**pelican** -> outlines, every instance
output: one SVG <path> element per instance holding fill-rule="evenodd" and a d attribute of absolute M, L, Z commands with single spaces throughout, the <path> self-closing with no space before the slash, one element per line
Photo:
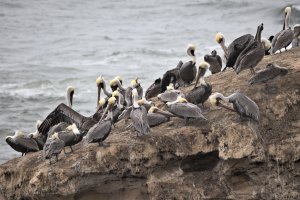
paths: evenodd
<path fill-rule="evenodd" d="M 149 98 L 155 97 L 159 94 L 161 93 L 161 78 L 159 78 L 155 80 L 153 84 L 152 83 L 146 91 L 145 96 L 146 99 L 151 99 Z"/>
<path fill-rule="evenodd" d="M 248 82 L 249 84 L 250 85 L 262 83 L 266 83 L 266 82 L 275 78 L 278 76 L 282 76 L 287 74 L 288 73 L 288 69 L 283 67 L 278 66 L 277 64 L 269 63 L 266 67 L 265 69 L 261 70 L 258 72 L 253 76 L 251 78 Z"/>
<path fill-rule="evenodd" d="M 197 75 L 196 82 L 194 87 L 186 96 L 186 100 L 191 103 L 195 104 L 199 104 L 202 103 L 202 104 L 208 99 L 212 92 L 212 86 L 208 83 L 205 82 L 204 77 L 205 74 L 207 70 L 210 66 L 209 63 L 205 62 L 201 62 L 199 66 L 198 74 Z M 196 87 L 199 81 L 200 79 L 200 86 Z"/>
<path fill-rule="evenodd" d="M 204 61 L 206 61 L 210 65 L 209 69 L 213 75 L 214 74 L 220 72 L 222 68 L 222 60 L 220 56 L 218 54 L 217 56 L 217 51 L 215 50 L 214 49 L 211 53 L 211 55 L 205 55 L 204 57 Z"/>
<path fill-rule="evenodd" d="M 284 48 L 288 47 L 291 42 L 292 42 L 294 34 L 292 29 L 290 28 L 289 23 L 291 13 L 291 9 L 290 7 L 286 7 L 285 10 L 285 18 L 283 26 L 283 30 L 282 30 L 273 37 L 272 43 L 271 54 L 274 54 L 278 49 L 281 53 L 281 49 Z"/>
<path fill-rule="evenodd" d="M 67 126 L 65 130 L 57 132 L 55 133 L 57 133 L 60 140 L 64 141 L 65 145 L 63 146 L 69 146 L 71 150 L 72 153 L 73 151 L 72 146 L 78 143 L 82 140 L 83 136 L 79 131 L 75 124 L 74 124 Z M 65 148 L 63 148 L 65 155 L 66 153 Z"/>
<path fill-rule="evenodd" d="M 36 127 L 36 131 L 30 134 L 29 133 L 29 137 L 33 138 L 37 143 L 39 147 L 40 150 L 42 150 L 47 138 L 47 137 L 39 133 L 38 129 L 40 126 L 42 122 L 43 121 L 37 120 Z"/>
<path fill-rule="evenodd" d="M 176 67 L 177 68 L 174 68 L 165 72 L 161 81 L 161 92 L 164 92 L 167 88 L 167 87 L 171 82 L 173 85 L 177 85 L 180 86 L 184 84 L 184 83 L 180 77 L 180 69 L 184 62 L 180 61 L 179 62 Z"/>
<path fill-rule="evenodd" d="M 300 24 L 296 24 L 295 26 L 294 24 L 294 38 L 292 42 L 292 48 L 299 47 L 300 45 Z"/>
<path fill-rule="evenodd" d="M 262 38 L 261 41 L 263 44 L 265 51 L 265 55 L 270 55 L 270 52 L 272 45 L 270 41 L 271 40 L 265 39 L 267 38 Z"/>
<path fill-rule="evenodd" d="M 195 45 L 191 44 L 189 44 L 187 50 L 187 54 L 193 59 L 190 61 L 186 62 L 180 67 L 179 72 L 180 77 L 184 82 L 185 84 L 189 84 L 193 82 L 196 76 L 197 70 L 195 65 L 196 61 L 195 52 Z"/>
<path fill-rule="evenodd" d="M 249 69 L 253 73 L 251 74 L 255 74 L 254 68 L 263 58 L 265 54 L 265 51 L 263 43 L 261 41 L 261 33 L 263 29 L 263 24 L 262 24 L 258 26 L 257 31 L 255 38 L 256 39 L 252 42 L 241 52 L 236 61 L 234 68 L 237 74 L 239 74 L 242 70 Z"/>
<path fill-rule="evenodd" d="M 221 33 L 217 33 L 215 37 L 216 42 L 221 45 L 222 48 L 224 52 L 224 56 L 226 60 L 226 65 L 223 71 L 225 71 L 227 67 L 231 67 L 233 68 L 236 61 L 239 55 L 248 45 L 249 44 L 254 41 L 254 37 L 250 34 L 246 34 L 236 39 L 227 47 L 225 45 L 225 38 L 223 34 Z"/>
<path fill-rule="evenodd" d="M 174 86 L 171 82 L 170 84 L 167 88 L 167 90 L 163 93 L 162 93 L 157 96 L 159 100 L 160 99 L 163 102 L 171 102 L 176 100 L 179 95 L 183 96 L 183 93 L 179 90 L 175 90 Z"/>
<path fill-rule="evenodd" d="M 180 96 L 178 96 L 177 100 L 172 102 L 168 102 L 167 104 L 168 108 L 168 111 L 175 115 L 179 117 L 184 118 L 185 122 L 184 125 L 186 125 L 189 119 L 202 119 L 206 120 L 206 119 L 202 114 L 202 113 L 201 109 L 197 106 L 191 103 L 190 103 L 184 98 Z"/>
<path fill-rule="evenodd" d="M 148 122 L 150 127 L 152 127 L 157 126 L 161 124 L 169 121 L 170 117 L 174 117 L 174 115 L 168 112 L 160 110 L 160 109 L 154 106 L 152 106 L 149 110 L 147 116 Z"/>
<path fill-rule="evenodd" d="M 100 100 L 99 100 L 96 112 L 90 117 L 96 121 L 99 121 L 104 112 L 105 108 L 107 104 L 107 99 L 105 98 L 100 98 Z"/>
<path fill-rule="evenodd" d="M 146 111 L 150 111 L 149 110 L 153 104 L 152 101 L 149 101 L 144 98 L 143 98 L 139 100 L 137 100 L 137 104 L 140 106 L 144 106 L 146 110 Z M 122 119 L 126 119 L 124 120 L 128 121 L 126 120 L 130 118 L 130 114 L 132 110 L 133 106 L 129 106 L 131 107 L 126 107 L 121 114 L 118 119 L 120 120 Z"/>
<path fill-rule="evenodd" d="M 22 132 L 17 130 L 14 135 L 15 136 L 7 136 L 6 139 L 7 144 L 13 148 L 14 150 L 22 153 L 22 157 L 25 153 L 25 155 L 30 152 L 34 152 L 39 151 L 39 147 L 36 141 L 31 137 L 27 136 Z"/>
<path fill-rule="evenodd" d="M 64 141 L 60 139 L 57 132 L 50 137 L 52 138 L 47 139 L 47 141 L 44 147 L 43 151 L 44 159 L 49 159 L 51 165 L 51 160 L 52 156 L 56 156 L 56 163 L 58 160 L 58 154 L 60 154 L 63 149 L 65 145 Z"/>
<path fill-rule="evenodd" d="M 97 124 L 90 128 L 87 134 L 84 139 L 85 142 L 88 143 L 98 143 L 100 147 L 101 146 L 108 146 L 108 144 L 105 144 L 104 141 L 107 138 L 111 131 L 113 122 L 113 115 L 112 110 L 117 101 L 115 97 L 112 97 L 108 99 L 108 103 L 104 113 L 105 115 L 108 111 L 107 117 L 102 121 L 103 117 L 104 119 L 104 114 Z"/>
<path fill-rule="evenodd" d="M 259 109 L 256 103 L 248 97 L 243 94 L 239 92 L 236 92 L 227 97 L 220 93 L 216 93 L 212 94 L 209 98 L 210 102 L 213 106 L 218 106 L 222 107 L 231 111 L 237 112 L 242 120 L 246 119 L 250 119 L 255 121 L 259 121 L 260 117 Z M 225 105 L 224 105 L 220 102 L 221 100 L 227 102 L 234 104 L 233 105 L 233 109 Z"/>
<path fill-rule="evenodd" d="M 144 106 L 140 106 L 138 103 L 138 92 L 136 88 L 135 87 L 132 91 L 132 95 L 133 103 L 132 111 L 130 112 L 130 116 L 132 123 L 132 124 L 135 129 L 137 133 L 137 136 L 142 136 L 151 131 L 150 130 L 150 129 L 147 117 L 147 111 Z"/>

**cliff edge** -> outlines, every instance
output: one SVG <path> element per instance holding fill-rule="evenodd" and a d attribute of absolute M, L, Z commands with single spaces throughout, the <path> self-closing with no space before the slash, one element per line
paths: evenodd
<path fill-rule="evenodd" d="M 75 152 L 65 157 L 62 153 L 57 163 L 51 165 L 42 159 L 42 152 L 31 153 L 23 157 L 16 158 L 0 165 L 0 199 L 20 199 L 24 200 L 39 199 L 74 199 L 78 200 L 93 199 L 237 199 L 300 199 L 300 92 L 300 48 L 267 57 L 256 67 L 256 71 L 263 68 L 269 63 L 275 63 L 288 69 L 287 75 L 275 79 L 264 84 L 248 86 L 248 81 L 251 75 L 249 69 L 237 75 L 230 69 L 223 73 L 215 74 L 205 79 L 212 84 L 213 92 L 220 92 L 227 95 L 239 90 L 255 101 L 259 106 L 261 117 L 260 124 L 256 127 L 251 126 L 246 122 L 238 123 L 233 120 L 238 114 L 219 108 L 213 108 L 208 102 L 204 103 L 207 108 L 204 114 L 208 121 L 191 120 L 187 126 L 183 126 L 183 120 L 175 117 L 169 122 L 151 129 L 151 133 L 143 137 L 138 138 L 131 130 L 126 130 L 124 121 L 118 122 L 107 140 L 111 147 L 101 148 L 96 144 L 91 144 L 85 147 L 80 143 L 74 147 Z M 183 89 L 188 92 L 193 86 Z M 164 105 L 159 103 L 160 108 Z"/>

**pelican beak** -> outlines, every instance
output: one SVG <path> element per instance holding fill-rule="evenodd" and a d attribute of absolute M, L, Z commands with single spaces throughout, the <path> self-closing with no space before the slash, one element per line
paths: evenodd
<path fill-rule="evenodd" d="M 70 92 L 70 103 L 72 107 L 73 104 L 73 100 L 74 90 Z"/>
<path fill-rule="evenodd" d="M 201 69 L 199 68 L 196 79 L 196 82 L 194 88 L 196 88 L 198 83 L 200 79 Z"/>
<path fill-rule="evenodd" d="M 108 104 L 103 114 L 102 115 L 100 121 L 99 119 L 100 123 L 103 119 L 106 113 L 108 112 L 109 108 L 109 104 Z"/>
<path fill-rule="evenodd" d="M 218 106 L 222 107 L 233 112 L 237 112 L 235 110 L 230 107 L 227 106 L 223 104 L 218 101 L 217 103 L 217 107 Z"/>
<path fill-rule="evenodd" d="M 166 111 L 165 111 L 158 109 L 160 110 L 155 111 L 158 113 L 163 115 L 167 117 L 174 117 L 176 116 L 171 113 Z"/>

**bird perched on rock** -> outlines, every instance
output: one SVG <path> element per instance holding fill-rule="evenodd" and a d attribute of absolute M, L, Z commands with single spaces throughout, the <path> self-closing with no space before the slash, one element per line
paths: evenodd
<path fill-rule="evenodd" d="M 47 139 L 46 143 L 43 150 L 44 159 L 49 159 L 51 165 L 51 159 L 54 155 L 56 158 L 56 163 L 58 160 L 58 156 L 64 148 L 65 144 L 63 140 L 59 139 L 58 134 L 56 131 L 51 137 Z"/>
<path fill-rule="evenodd" d="M 204 61 L 206 61 L 210 65 L 209 69 L 213 75 L 214 74 L 220 72 L 222 68 L 222 60 L 220 56 L 218 54 L 217 56 L 217 51 L 215 50 L 214 49 L 211 53 L 211 55 L 205 55 L 204 57 Z"/>
<path fill-rule="evenodd" d="M 226 97 L 224 95 L 220 93 L 216 93 L 212 94 L 209 98 L 210 102 L 213 106 L 219 106 L 239 114 L 241 120 L 250 119 L 255 121 L 259 121 L 260 117 L 259 109 L 256 103 L 248 97 L 243 94 L 239 92 L 236 92 Z M 233 104 L 233 109 L 221 103 L 221 100 L 225 102 L 228 102 Z"/>

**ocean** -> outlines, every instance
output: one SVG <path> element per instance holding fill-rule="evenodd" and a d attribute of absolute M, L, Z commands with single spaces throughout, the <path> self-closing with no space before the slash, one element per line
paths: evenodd
<path fill-rule="evenodd" d="M 282 28 L 283 18 L 283 11 L 286 6 L 292 6 L 292 12 L 291 25 L 300 23 L 300 0 L 293 0 L 288 2 L 284 0 L 270 1 L 246 0 L 241 1 L 237 0 L 197 0 L 186 1 L 166 0 L 141 1 L 135 0 L 115 0 L 107 1 L 91 0 L 87 1 L 77 0 L 62 1 L 58 0 L 47 1 L 21 0 L 0 0 L 0 150 L 0 163 L 21 155 L 5 143 L 5 136 L 13 135 L 15 130 L 21 130 L 27 133 L 35 132 L 35 121 L 44 119 L 59 103 L 65 102 L 66 90 L 67 86 L 71 85 L 75 87 L 74 104 L 73 108 L 86 116 L 95 112 L 96 105 L 97 91 L 95 80 L 101 74 L 107 81 L 118 75 L 123 77 L 125 86 L 129 85 L 131 79 L 138 77 L 144 90 L 157 78 L 162 76 L 165 71 L 176 66 L 179 60 L 187 61 L 186 48 L 189 43 L 194 43 L 197 47 L 196 52 L 197 62 L 202 61 L 204 55 L 215 49 L 223 56 L 222 51 L 215 41 L 215 33 L 222 32 L 225 36 L 227 45 L 237 37 L 247 33 L 255 35 L 257 27 L 260 23 L 264 23 L 263 37 L 268 37 L 277 33 Z"/>

